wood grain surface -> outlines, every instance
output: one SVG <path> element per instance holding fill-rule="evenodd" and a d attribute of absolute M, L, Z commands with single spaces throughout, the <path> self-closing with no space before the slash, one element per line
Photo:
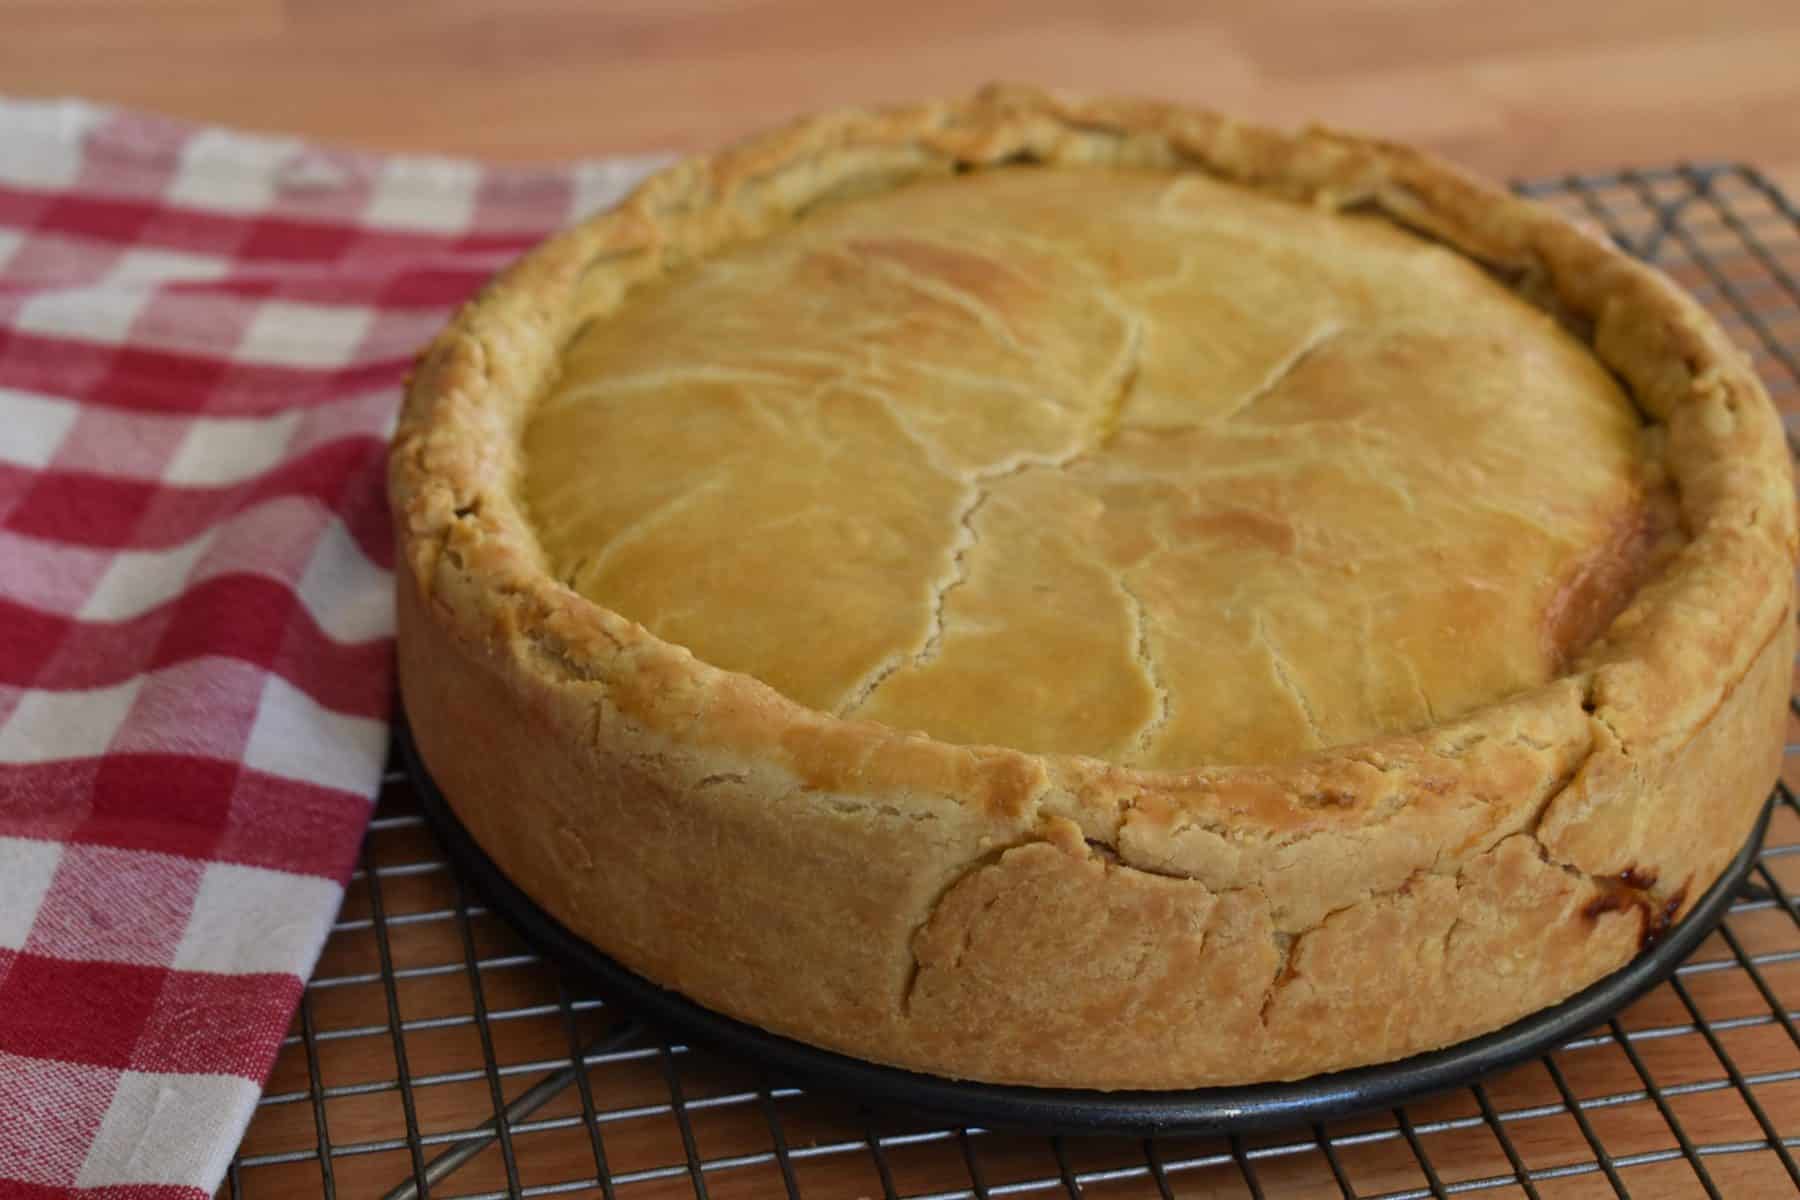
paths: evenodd
<path fill-rule="evenodd" d="M 0 91 L 31 94 L 77 94 L 181 115 L 371 147 L 439 150 L 520 161 L 637 150 L 693 150 L 818 107 L 957 93 L 994 78 L 1165 96 L 1286 124 L 1316 120 L 1418 142 L 1499 178 L 1710 157 L 1749 160 L 1800 191 L 1800 1 L 1786 0 L 1295 0 L 1291 2 L 1158 0 L 911 0 L 900 4 L 805 0 L 0 0 Z"/>
<path fill-rule="evenodd" d="M 1164 96 L 1289 125 L 1314 120 L 1417 142 L 1500 179 L 1691 159 L 1748 161 L 1800 195 L 1800 0 L 1611 0 L 1508 3 L 1503 0 L 1225 0 L 914 0 L 896 5 L 776 0 L 0 0 L 0 92 L 89 98 L 362 147 L 439 151 L 517 161 L 705 147 L 813 108 L 961 92 L 995 78 Z M 604 1009 L 564 1014 L 557 980 L 488 915 L 462 920 L 463 895 L 398 799 L 368 845 L 371 873 L 356 880 L 307 1004 L 324 1098 L 317 1106 L 299 1021 L 249 1135 L 235 1193 L 261 1200 L 314 1200 L 325 1185 L 315 1153 L 322 1132 L 346 1151 L 333 1160 L 337 1196 L 378 1197 L 410 1172 L 389 1011 L 400 1016 L 420 1131 L 427 1138 L 477 1126 L 494 1112 L 485 1062 L 510 1100 L 604 1026 Z M 700 1053 L 667 1055 L 640 1041 L 641 1051 L 592 1063 L 588 1078 L 612 1171 L 638 1177 L 619 1196 L 690 1196 L 689 1155 L 728 1165 L 705 1176 L 712 1197 L 786 1194 L 773 1162 L 729 1163 L 770 1150 L 769 1112 L 777 1112 L 807 1197 L 879 1195 L 884 1168 L 900 1194 L 968 1191 L 973 1163 L 988 1189 L 1144 1163 L 1144 1144 L 1116 1138 L 1067 1142 L 1000 1134 L 930 1141 L 930 1125 L 879 1116 L 872 1125 L 838 1101 L 752 1098 L 758 1082 L 746 1069 Z M 1560 1081 L 1538 1061 L 1409 1111 L 1423 1147 L 1443 1179 L 1428 1181 L 1391 1113 L 1331 1126 L 1335 1155 L 1361 1195 L 1456 1185 L 1513 1172 L 1477 1101 L 1507 1114 L 1513 1152 L 1533 1171 L 1592 1161 L 1592 1138 L 1628 1160 L 1618 1175 L 1634 1196 L 1665 1200 L 1702 1194 L 1698 1175 L 1670 1150 L 1671 1127 L 1612 1033 L 1558 1056 Z M 1622 1016 L 1624 1029 L 1664 1031 L 1634 1044 L 1650 1077 L 1676 1089 L 1663 1103 L 1698 1143 L 1762 1140 L 1746 1098 L 1753 1095 L 1783 1137 L 1800 1136 L 1800 1055 L 1789 1011 L 1800 996 L 1800 924 L 1773 902 L 1743 909 L 1697 958 L 1719 965 L 1657 992 Z M 577 1091 L 564 1092 L 513 1143 L 520 1183 L 545 1189 L 593 1176 L 593 1148 Z M 1265 1196 L 1337 1194 L 1323 1156 L 1306 1131 L 1249 1140 Z M 1224 1142 L 1194 1139 L 1158 1143 L 1174 1196 L 1250 1196 Z M 1767 1150 L 1710 1156 L 1710 1181 L 1729 1198 L 1793 1195 L 1784 1166 Z M 506 1187 L 505 1157 L 493 1146 L 447 1184 L 446 1195 Z M 1538 1180 L 1538 1195 L 1565 1198 L 1614 1195 L 1605 1176 L 1592 1172 Z M 1158 1195 L 1142 1172 L 1085 1187 L 1086 1196 Z M 396 990 L 385 992 L 373 904 L 389 916 Z M 1775 1017 L 1738 955 L 1754 956 L 1781 1003 Z M 1800 891 L 1800 854 L 1776 859 L 1775 887 Z M 1770 841 L 1800 849 L 1800 818 L 1783 809 Z M 1585 1132 L 1566 1110 L 1562 1088 L 1591 1106 Z M 1696 1012 L 1722 1024 L 1718 1051 L 1694 1027 Z M 870 1131 L 896 1135 L 879 1166 L 866 1146 Z M 1743 1089 L 1726 1080 L 1720 1049 L 1753 1080 Z M 470 1014 L 479 1002 L 495 1017 L 487 1044 Z M 671 1079 L 690 1101 L 685 1124 L 668 1102 Z M 1522 1197 L 1514 1184 L 1477 1195 Z"/>

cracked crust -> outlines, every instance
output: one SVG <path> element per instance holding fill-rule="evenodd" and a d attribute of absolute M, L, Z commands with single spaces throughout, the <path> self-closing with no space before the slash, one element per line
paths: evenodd
<path fill-rule="evenodd" d="M 1045 1085 L 1173 1087 L 1302 1076 L 1446 1045 L 1554 1002 L 1621 964 L 1702 893 L 1740 843 L 1778 766 L 1793 645 L 1794 498 L 1779 424 L 1753 373 L 1709 318 L 1662 278 L 1527 202 L 1490 190 L 1411 150 L 1324 131 L 1285 135 L 1182 109 L 996 89 L 968 101 L 821 118 L 661 174 L 618 210 L 553 239 L 498 280 L 438 338 L 415 372 L 390 464 L 403 567 L 398 573 L 401 682 L 419 746 L 464 822 L 509 874 L 560 919 L 635 970 L 738 1018 L 862 1057 L 955 1076 Z M 1625 386 L 1666 470 L 1680 542 L 1597 636 L 1578 638 L 1552 678 L 1411 729 L 1238 764 L 1155 769 L 1094 757 L 959 744 L 801 705 L 755 677 L 714 667 L 559 580 L 520 501 L 524 423 L 564 370 L 564 348 L 651 281 L 843 199 L 965 170 L 1018 162 L 1190 172 L 1340 212 L 1372 213 L 1477 260 L 1559 314 Z M 1120 576 L 1124 653 L 1147 663 L 1157 631 L 1143 620 L 1142 578 Z M 1316 322 L 1270 383 L 1328 361 L 1338 336 Z M 1085 442 L 1042 446 L 1005 467 L 1024 480 Z M 944 504 L 972 523 L 993 507 L 948 476 Z M 975 564 L 951 556 L 930 577 L 939 601 Z M 1167 678 L 1129 736 L 1169 718 Z M 884 677 L 849 671 L 867 701 Z"/>
<path fill-rule="evenodd" d="M 1649 557 L 1680 539 L 1622 536 L 1666 489 L 1659 452 L 1619 387 L 1569 333 L 1467 260 L 1371 216 L 1347 216 L 1177 170 L 1072 167 L 964 172 L 816 209 L 794 224 L 719 251 L 634 293 L 629 304 L 574 336 L 524 429 L 521 496 L 554 573 L 589 598 L 716 666 L 756 676 L 802 704 L 964 743 L 1085 754 L 1145 768 L 1265 761 L 1441 720 L 1550 679 L 1612 613 Z"/>

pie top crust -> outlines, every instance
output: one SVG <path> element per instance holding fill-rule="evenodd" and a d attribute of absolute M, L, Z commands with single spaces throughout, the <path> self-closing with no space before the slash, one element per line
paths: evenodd
<path fill-rule="evenodd" d="M 964 743 L 1083 755 L 1154 769 L 1268 761 L 1448 719 L 1555 677 L 1622 605 L 1653 546 L 1651 499 L 1671 517 L 1658 447 L 1613 379 L 1574 337 L 1466 258 L 1371 215 L 1348 217 L 1181 170 L 1012 167 L 921 182 L 823 207 L 795 223 L 680 270 L 574 336 L 523 434 L 523 498 L 556 578 L 711 665 L 751 675 L 806 706 Z"/>
<path fill-rule="evenodd" d="M 1535 205 L 1481 186 L 1412 150 L 1325 131 L 1286 135 L 1187 110 L 999 88 L 965 101 L 817 119 L 658 175 L 618 209 L 556 237 L 489 286 L 422 358 L 395 441 L 390 482 L 399 537 L 401 683 L 423 753 L 477 838 L 542 904 L 632 967 L 734 1015 L 828 1046 L 929 1071 L 1030 1083 L 1163 1087 L 1303 1075 L 1447 1044 L 1562 998 L 1622 962 L 1685 910 L 1735 852 L 1778 765 L 1792 650 L 1794 502 L 1781 425 L 1742 354 L 1667 280 Z"/>

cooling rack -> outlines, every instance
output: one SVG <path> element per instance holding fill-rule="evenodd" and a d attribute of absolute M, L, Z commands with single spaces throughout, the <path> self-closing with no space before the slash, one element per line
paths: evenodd
<path fill-rule="evenodd" d="M 1421 1200 L 1426 1197 L 1779 1197 L 1800 1194 L 1800 800 L 1800 697 L 1764 847 L 1722 924 L 1668 980 L 1614 1018 L 1541 1057 L 1448 1094 L 1359 1118 L 1241 1138 L 1053 1138 L 942 1124 L 804 1090 L 641 1025 L 567 982 L 520 944 L 443 857 L 397 769 L 389 774 L 347 900 L 220 1196 L 285 1199 L 437 1196 L 467 1200 L 566 1195 L 634 1198 L 859 1197 L 971 1200 L 1005 1196 L 1132 1197 L 1342 1197 L 1364 1200 Z M 1657 263 L 1688 287 L 1754 356 L 1793 436 L 1800 427 L 1800 214 L 1764 177 L 1744 166 L 1714 163 L 1528 181 L 1519 190 L 1604 229 L 1626 250 Z"/>

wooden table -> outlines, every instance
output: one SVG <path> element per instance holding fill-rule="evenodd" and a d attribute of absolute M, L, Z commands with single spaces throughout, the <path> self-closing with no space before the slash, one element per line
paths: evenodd
<path fill-rule="evenodd" d="M 1431 0 L 1185 3 L 1180 0 L 918 0 L 882 7 L 818 0 L 0 0 L 0 88 L 16 94 L 68 94 L 365 147 L 443 151 L 519 161 L 705 146 L 812 108 L 964 91 L 994 77 L 1164 95 L 1287 124 L 1316 119 L 1424 144 L 1496 177 L 1521 177 L 1691 158 L 1748 160 L 1800 194 L 1800 3 L 1795 0 L 1563 0 L 1549 4 Z M 241 1195 L 297 1200 L 319 1197 L 318 1121 L 351 1153 L 334 1161 L 339 1196 L 377 1196 L 410 1170 L 388 1013 L 398 1010 L 424 1134 L 470 1129 L 493 1113 L 483 1062 L 496 1063 L 509 1100 L 594 1033 L 600 1014 L 582 1007 L 566 1022 L 554 974 L 517 958 L 519 945 L 488 915 L 471 918 L 423 829 L 401 809 L 387 809 L 335 931 L 293 1042 L 283 1054 L 244 1150 L 265 1160 L 241 1172 Z M 855 1144 L 869 1129 L 828 1100 L 726 1103 L 758 1081 L 711 1056 L 650 1054 L 600 1062 L 589 1072 L 596 1105 L 617 1111 L 603 1125 L 613 1170 L 651 1172 L 623 1197 L 692 1195 L 682 1162 L 767 1151 L 767 1109 L 778 1109 L 807 1196 L 879 1195 L 885 1168 L 900 1192 L 969 1189 L 971 1156 L 990 1186 L 1120 1166 L 1140 1173 L 1086 1187 L 1087 1196 L 1157 1195 L 1138 1142 L 1073 1142 L 1057 1153 L 1041 1138 L 989 1135 L 962 1141 L 906 1141 L 926 1126 L 882 1119 L 876 1132 L 898 1135 L 880 1166 Z M 1800 931 L 1773 902 L 1733 917 L 1737 949 L 1715 937 L 1700 954 L 1729 968 L 1690 977 L 1686 997 L 1665 987 L 1622 1018 L 1654 1079 L 1717 1080 L 1719 1059 L 1692 1026 L 1694 1006 L 1725 1025 L 1721 1043 L 1741 1068 L 1773 1077 L 1754 1089 L 1783 1136 L 1800 1135 L 1800 1050 L 1732 955 L 1757 957 L 1786 1014 L 1800 996 Z M 1512 1171 L 1476 1100 L 1521 1117 L 1506 1123 L 1527 1170 L 1591 1159 L 1590 1144 L 1541 1061 L 1408 1113 L 1448 1184 Z M 1668 1146 L 1669 1126 L 1648 1097 L 1629 1058 L 1605 1029 L 1597 1042 L 1556 1056 L 1599 1139 L 1619 1154 Z M 1364 1194 L 1423 1185 L 1417 1162 L 1390 1114 L 1331 1127 L 1336 1157 Z M 548 1125 L 515 1138 L 523 1182 L 553 1184 L 594 1171 L 578 1095 L 569 1091 L 538 1115 Z M 1267 1196 L 1335 1193 L 1318 1147 L 1282 1152 L 1301 1132 L 1247 1143 Z M 1674 1094 L 1670 1107 L 1702 1142 L 1758 1135 L 1734 1087 Z M 1725 1196 L 1790 1195 L 1776 1156 L 1764 1150 L 1708 1160 Z M 1697 1177 L 1679 1160 L 1631 1164 L 1620 1172 L 1635 1196 L 1665 1199 L 1699 1194 Z M 1250 1195 L 1228 1155 L 1223 1166 L 1175 1170 L 1172 1195 Z M 768 1163 L 707 1174 L 712 1196 L 782 1194 L 782 1177 Z M 449 1185 L 452 1192 L 504 1186 L 502 1157 L 491 1147 Z M 1602 1175 L 1539 1180 L 1543 1197 L 1611 1196 Z M 1170 1162 L 1221 1153 L 1225 1143 L 1178 1139 L 1154 1151 Z M 1800 810 L 1778 811 L 1774 841 L 1800 846 Z M 1773 860 L 1779 888 L 1800 891 L 1800 854 Z M 315 1106 L 303 1034 L 314 1035 L 325 1097 Z M 682 1118 L 666 1105 L 670 1077 L 699 1105 Z M 487 1045 L 469 1015 L 478 1002 L 497 1017 Z M 382 983 L 383 955 L 400 975 L 391 994 Z M 849 1139 L 852 1153 L 814 1153 Z M 1522 1196 L 1513 1185 L 1480 1196 Z"/>
<path fill-rule="evenodd" d="M 818 0 L 1 0 L 0 89 L 17 93 L 73 93 L 187 116 L 383 148 L 432 149 L 518 160 L 649 149 L 695 149 L 820 106 L 956 93 L 998 76 L 1090 90 L 1125 90 L 1191 101 L 1286 124 L 1317 120 L 1416 141 L 1501 178 L 1701 157 L 1750 159 L 1792 186 L 1800 183 L 1800 4 L 1792 0 L 1222 0 L 913 0 L 889 5 Z"/>

